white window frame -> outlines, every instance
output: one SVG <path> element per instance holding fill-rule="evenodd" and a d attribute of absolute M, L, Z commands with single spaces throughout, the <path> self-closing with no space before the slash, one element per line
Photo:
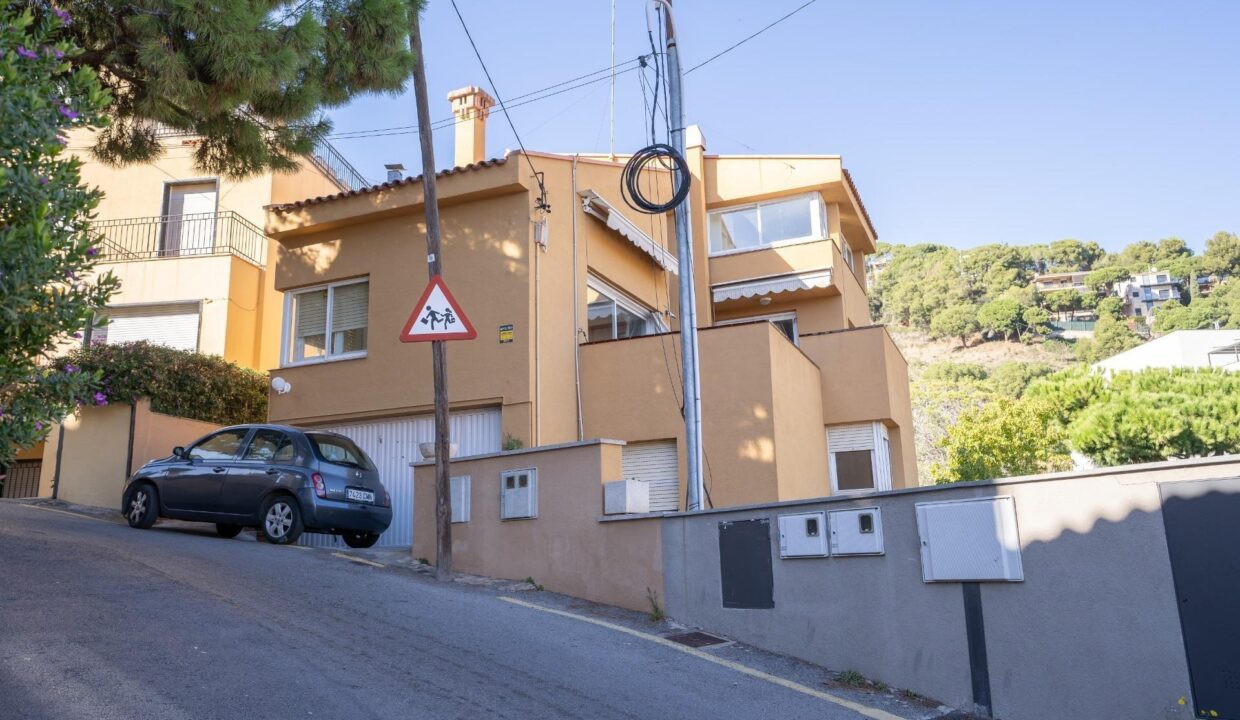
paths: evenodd
<path fill-rule="evenodd" d="M 663 321 L 660 313 L 645 306 L 623 291 L 591 273 L 587 277 L 587 288 L 592 289 L 612 299 L 617 306 L 635 315 L 645 318 L 652 328 L 646 335 L 668 332 L 669 328 Z M 612 340 L 616 340 L 617 326 L 616 315 L 613 315 L 612 328 Z M 588 337 L 589 320 L 587 316 L 587 325 L 585 329 Z M 590 303 L 586 302 L 587 308 Z"/>
<path fill-rule="evenodd" d="M 332 321 L 334 292 L 335 288 L 371 282 L 369 276 L 328 283 L 286 291 L 284 295 L 281 348 L 281 367 L 293 367 L 362 358 L 367 357 L 370 340 L 369 311 L 367 319 L 367 349 L 344 353 L 332 353 Z M 294 361 L 290 359 L 291 345 L 293 341 L 292 310 L 294 298 L 300 294 L 327 290 L 327 302 L 325 326 L 325 338 L 326 352 L 322 356 Z"/>
<path fill-rule="evenodd" d="M 829 476 L 832 495 L 850 495 L 893 490 L 892 481 L 892 463 L 889 434 L 884 423 L 875 421 L 871 423 L 857 423 L 849 425 L 826 426 L 829 467 Z M 856 450 L 869 450 L 871 454 L 871 469 L 873 484 L 870 488 L 847 489 L 841 490 L 838 485 L 838 475 L 836 457 L 837 452 L 847 452 L 851 450 L 841 450 L 833 448 L 830 443 L 830 433 L 832 429 L 838 430 L 859 425 L 870 425 L 872 434 L 868 448 L 856 448 Z"/>
<path fill-rule="evenodd" d="M 500 521 L 538 519 L 538 495 L 537 468 L 522 468 L 501 471 L 499 484 L 500 496 Z M 528 489 L 530 496 L 530 515 L 507 515 L 504 499 L 505 488 L 507 479 L 522 474 L 528 475 Z"/>
<path fill-rule="evenodd" d="M 754 203 L 735 205 L 708 212 L 707 225 L 707 248 L 709 257 L 725 256 L 826 240 L 830 239 L 828 215 L 829 210 L 820 193 L 813 191 L 811 192 L 774 198 L 764 201 Z M 733 212 L 749 209 L 757 209 L 759 239 L 761 242 L 761 207 L 804 198 L 811 198 L 811 235 L 795 238 L 791 238 L 770 243 L 760 243 L 753 247 L 739 248 L 727 250 L 714 250 L 710 229 L 714 217 Z"/>
<path fill-rule="evenodd" d="M 736 318 L 726 320 L 716 321 L 715 326 L 725 326 L 742 324 L 761 321 L 775 322 L 779 321 L 792 320 L 793 336 L 791 340 L 793 344 L 799 346 L 799 328 L 797 322 L 797 311 L 791 311 Z"/>

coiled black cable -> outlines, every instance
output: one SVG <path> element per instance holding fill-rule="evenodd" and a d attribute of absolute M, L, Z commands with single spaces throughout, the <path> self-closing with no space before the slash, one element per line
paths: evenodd
<path fill-rule="evenodd" d="M 687 163 L 681 155 L 670 145 L 658 143 L 639 150 L 628 161 L 623 171 L 621 188 L 624 201 L 634 210 L 648 214 L 661 214 L 673 209 L 686 199 L 689 192 L 691 177 Z M 670 171 L 672 175 L 672 196 L 665 202 L 656 202 L 643 195 L 640 186 L 642 172 L 652 167 Z"/>

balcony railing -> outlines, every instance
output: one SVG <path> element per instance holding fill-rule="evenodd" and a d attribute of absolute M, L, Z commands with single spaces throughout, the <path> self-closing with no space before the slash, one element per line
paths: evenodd
<path fill-rule="evenodd" d="M 313 162 L 322 170 L 332 176 L 343 189 L 350 190 L 357 190 L 372 185 L 369 181 L 336 150 L 334 146 L 325 140 L 320 140 L 316 145 L 310 157 Z"/>
<path fill-rule="evenodd" d="M 235 255 L 262 268 L 266 265 L 268 239 L 260 228 L 231 210 L 212 213 L 202 213 L 96 221 L 92 227 L 100 236 L 101 257 L 106 262 L 119 262 L 166 258 L 176 258 L 221 255 Z"/>

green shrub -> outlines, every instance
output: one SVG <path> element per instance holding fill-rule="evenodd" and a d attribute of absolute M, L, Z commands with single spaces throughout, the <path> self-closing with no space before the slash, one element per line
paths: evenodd
<path fill-rule="evenodd" d="M 959 382 L 963 380 L 985 380 L 989 374 L 981 364 L 969 363 L 937 362 L 927 366 L 921 375 L 919 379 L 929 381 L 936 381 Z"/>
<path fill-rule="evenodd" d="M 264 375 L 229 362 L 220 357 L 190 352 L 141 341 L 133 343 L 99 344 L 76 350 L 58 361 L 58 366 L 101 375 L 101 388 L 97 403 L 118 402 L 132 403 L 143 396 L 150 399 L 153 410 L 166 414 L 225 425 L 266 421 L 267 412 L 267 381 Z"/>

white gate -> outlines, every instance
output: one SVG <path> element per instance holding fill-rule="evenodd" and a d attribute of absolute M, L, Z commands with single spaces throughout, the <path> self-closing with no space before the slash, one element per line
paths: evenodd
<path fill-rule="evenodd" d="M 633 479 L 649 483 L 649 511 L 654 512 L 675 511 L 679 509 L 677 444 L 675 440 L 629 443 L 623 448 L 622 457 L 623 479 Z"/>
<path fill-rule="evenodd" d="M 412 544 L 413 502 L 412 463 L 423 459 L 417 446 L 421 443 L 434 441 L 434 421 L 431 415 L 316 428 L 340 433 L 352 439 L 372 460 L 378 468 L 381 479 L 391 496 L 393 516 L 391 525 L 376 544 L 381 547 L 406 547 Z M 501 449 L 501 417 L 499 408 L 452 413 L 450 417 L 451 441 L 458 445 L 457 457 L 497 452 Z M 342 541 L 331 535 L 305 534 L 298 544 L 321 547 L 343 545 Z"/>

